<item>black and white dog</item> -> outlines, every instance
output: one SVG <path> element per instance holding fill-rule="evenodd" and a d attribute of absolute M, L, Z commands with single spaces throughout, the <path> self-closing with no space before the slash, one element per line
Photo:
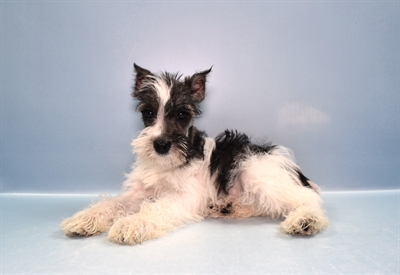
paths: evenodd
<path fill-rule="evenodd" d="M 116 243 L 132 245 L 162 236 L 189 223 L 200 221 L 207 217 L 240 218 L 255 216 L 265 216 L 284 219 L 279 228 L 284 232 L 295 235 L 313 235 L 327 227 L 328 221 L 321 206 L 322 202 L 319 195 L 319 187 L 304 175 L 294 161 L 290 150 L 282 146 L 267 144 L 255 144 L 244 134 L 233 131 L 226 131 L 214 139 L 206 137 L 204 132 L 200 131 L 193 126 L 193 120 L 201 114 L 198 104 L 205 98 L 206 78 L 211 69 L 196 73 L 192 76 L 183 78 L 179 75 L 165 72 L 155 74 L 134 64 L 136 75 L 132 96 L 139 101 L 137 109 L 141 113 L 145 128 L 132 143 L 133 150 L 137 157 L 131 173 L 127 175 L 123 190 L 119 196 L 105 198 L 65 220 L 61 226 L 67 236 L 88 236 L 95 235 L 108 231 L 108 239 Z"/>

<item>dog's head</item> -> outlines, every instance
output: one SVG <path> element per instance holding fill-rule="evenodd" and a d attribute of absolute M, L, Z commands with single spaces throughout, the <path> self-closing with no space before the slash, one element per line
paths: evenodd
<path fill-rule="evenodd" d="M 193 158 L 203 157 L 203 148 L 204 142 L 203 133 L 198 131 L 193 125 L 193 120 L 201 114 L 198 104 L 205 98 L 206 75 L 211 71 L 211 69 L 196 73 L 182 79 L 181 75 L 164 72 L 159 74 L 154 74 L 149 71 L 134 64 L 136 76 L 132 96 L 140 102 L 137 106 L 137 111 L 142 112 L 142 118 L 145 128 L 133 142 L 134 151 L 140 161 L 149 162 L 153 165 L 161 168 L 170 169 L 185 165 Z"/>

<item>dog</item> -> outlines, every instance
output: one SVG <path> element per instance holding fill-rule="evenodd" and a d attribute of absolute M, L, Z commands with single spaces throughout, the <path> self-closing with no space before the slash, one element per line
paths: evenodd
<path fill-rule="evenodd" d="M 184 77 L 176 73 L 161 72 L 157 74 L 134 64 L 135 77 L 132 96 L 138 101 L 137 111 L 141 112 L 144 128 L 132 143 L 133 151 L 136 155 L 136 160 L 124 183 L 122 192 L 116 197 L 104 197 L 89 207 L 64 220 L 60 226 L 67 236 L 76 237 L 97 235 L 107 231 L 109 240 L 119 244 L 136 245 L 145 241 L 158 238 L 190 223 L 198 222 L 208 217 L 215 218 L 244 218 L 254 216 L 264 216 L 283 220 L 279 227 L 282 232 L 294 235 L 308 236 L 316 234 L 328 226 L 328 220 L 324 213 L 319 187 L 305 176 L 295 162 L 290 149 L 269 143 L 263 144 L 253 143 L 247 135 L 234 130 L 226 130 L 214 139 L 207 137 L 205 133 L 193 126 L 194 119 L 201 115 L 199 105 L 205 97 L 207 77 L 212 68 Z"/>

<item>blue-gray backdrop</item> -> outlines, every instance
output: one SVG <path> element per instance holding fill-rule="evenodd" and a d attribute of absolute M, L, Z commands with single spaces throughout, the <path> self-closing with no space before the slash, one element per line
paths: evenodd
<path fill-rule="evenodd" d="M 250 134 L 256 139 L 268 139 L 292 148 L 304 173 L 326 190 L 354 190 L 393 189 L 399 187 L 399 1 L 393 1 L 118 1 L 1 1 L 1 192 L 74 193 L 117 192 L 134 159 L 129 143 L 142 128 L 139 114 L 134 113 L 135 104 L 130 96 L 133 61 L 151 71 L 168 70 L 189 74 L 214 66 L 209 80 L 207 100 L 202 104 L 204 115 L 195 123 L 212 137 L 225 128 L 236 128 Z"/>

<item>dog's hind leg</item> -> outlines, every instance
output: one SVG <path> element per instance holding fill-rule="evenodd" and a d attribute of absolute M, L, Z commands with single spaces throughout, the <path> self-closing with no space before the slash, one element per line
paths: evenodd
<path fill-rule="evenodd" d="M 138 211 L 138 205 L 143 199 L 140 194 L 133 194 L 129 191 L 128 191 L 115 198 L 110 196 L 106 197 L 102 197 L 100 201 L 83 210 L 76 213 L 71 217 L 66 219 L 61 223 L 61 227 L 65 234 L 65 235 L 73 237 L 98 235 L 108 230 L 116 218 L 124 216 L 132 212 Z"/>
<path fill-rule="evenodd" d="M 241 191 L 239 196 L 241 201 L 244 205 L 251 205 L 254 210 L 254 215 L 267 216 L 274 218 L 283 217 L 285 220 L 281 223 L 280 228 L 283 232 L 294 235 L 313 235 L 320 231 L 328 226 L 328 221 L 322 208 L 322 202 L 315 184 L 308 186 L 304 186 L 296 176 L 296 171 L 300 171 L 297 165 L 289 159 L 278 154 L 258 155 L 251 156 L 240 164 L 239 171 L 235 184 L 239 184 Z"/>
<path fill-rule="evenodd" d="M 306 236 L 313 235 L 319 232 L 328 226 L 328 221 L 321 207 L 304 204 L 295 208 L 286 215 L 285 216 L 285 220 L 281 223 L 280 228 L 282 232 L 287 233 L 293 235 L 301 235 Z"/>

